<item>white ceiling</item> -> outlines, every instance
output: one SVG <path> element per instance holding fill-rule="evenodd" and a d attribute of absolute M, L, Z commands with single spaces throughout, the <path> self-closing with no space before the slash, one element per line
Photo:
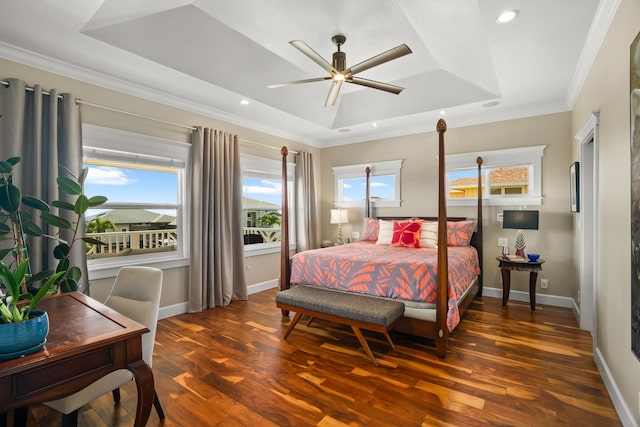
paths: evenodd
<path fill-rule="evenodd" d="M 570 110 L 599 43 L 598 35 L 606 31 L 606 7 L 616 0 L 265 0 L 27 0 L 4 2 L 0 16 L 0 56 L 143 97 L 321 147 L 431 130 L 443 109 L 450 127 Z M 335 107 L 324 107 L 330 81 L 268 89 L 269 84 L 325 76 L 325 71 L 288 43 L 292 40 L 303 40 L 329 62 L 336 48 L 330 40 L 334 34 L 344 34 L 348 67 L 405 42 L 413 53 L 362 72 L 358 76 L 406 87 L 400 96 L 345 83 Z M 518 19 L 505 25 L 495 23 L 501 10 L 519 9 Z M 240 105 L 240 99 L 250 100 L 249 105 Z"/>

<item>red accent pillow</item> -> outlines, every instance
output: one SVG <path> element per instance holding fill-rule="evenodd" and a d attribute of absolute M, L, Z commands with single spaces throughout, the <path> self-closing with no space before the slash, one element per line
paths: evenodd
<path fill-rule="evenodd" d="M 476 220 L 470 220 L 466 221 L 447 221 L 447 242 L 448 246 L 469 246 L 473 232 L 474 232 L 476 224 Z"/>
<path fill-rule="evenodd" d="M 364 220 L 360 240 L 371 241 L 375 242 L 378 238 L 379 228 L 379 222 L 377 219 L 365 217 Z"/>
<path fill-rule="evenodd" d="M 394 221 L 393 226 L 393 235 L 392 237 L 391 246 L 395 246 L 416 248 L 420 248 L 420 234 L 422 223 L 424 221 L 414 221 L 400 222 Z"/>

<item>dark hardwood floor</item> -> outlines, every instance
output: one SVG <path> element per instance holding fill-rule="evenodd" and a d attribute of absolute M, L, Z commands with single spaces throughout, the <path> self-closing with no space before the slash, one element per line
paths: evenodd
<path fill-rule="evenodd" d="M 451 336 L 448 356 L 443 360 L 437 358 L 428 343 L 403 334 L 391 333 L 397 349 L 392 351 L 382 336 L 364 332 L 380 365 L 376 368 L 367 357 L 349 328 L 317 320 L 309 326 L 302 320 L 285 343 L 282 338 L 286 326 L 274 304 L 275 289 L 250 296 L 248 302 L 233 302 L 230 307 L 165 319 L 159 322 L 153 368 L 158 393 L 166 414 L 165 426 L 473 426 L 617 426 L 621 425 L 592 358 L 590 334 L 580 331 L 570 310 L 539 305 L 535 314 L 531 314 L 528 303 L 511 302 L 503 312 L 500 299 L 484 297 L 473 302 L 463 321 Z M 106 395 L 80 410 L 80 426 L 132 426 L 136 396 L 134 384 L 122 388 L 122 402 L 115 406 L 110 395 Z M 29 426 L 60 426 L 60 415 L 41 405 L 30 409 Z M 153 410 L 148 426 L 163 425 Z"/>

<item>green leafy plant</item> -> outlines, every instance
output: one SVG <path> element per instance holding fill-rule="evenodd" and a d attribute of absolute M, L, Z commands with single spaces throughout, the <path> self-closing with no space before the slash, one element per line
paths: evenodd
<path fill-rule="evenodd" d="M 68 195 L 73 202 L 54 200 L 50 205 L 62 211 L 68 211 L 74 219 L 69 220 L 53 213 L 49 204 L 38 198 L 22 195 L 21 191 L 14 183 L 13 174 L 14 168 L 20 161 L 20 157 L 13 157 L 0 162 L 0 240 L 13 243 L 0 248 L 0 285 L 7 290 L 8 295 L 5 301 L 0 304 L 1 318 L 4 322 L 25 321 L 24 314 L 29 312 L 44 295 L 55 292 L 69 292 L 78 290 L 78 283 L 82 273 L 79 267 L 71 265 L 70 258 L 74 245 L 81 240 L 90 244 L 104 244 L 100 241 L 80 235 L 81 221 L 87 210 L 101 205 L 108 200 L 103 196 L 96 196 L 89 198 L 84 194 L 83 185 L 89 169 L 84 169 L 78 177 L 62 166 L 67 175 L 56 178 L 59 191 Z M 29 249 L 27 245 L 27 236 L 39 237 L 56 240 L 57 244 L 53 250 L 53 256 L 58 261 L 56 269 L 33 273 L 29 261 Z M 44 234 L 25 207 L 28 207 L 40 213 L 42 222 L 57 228 L 58 232 L 54 234 Z M 63 230 L 70 230 L 71 239 L 64 240 L 59 233 Z M 29 302 L 20 310 L 17 303 L 20 299 Z"/>
<path fill-rule="evenodd" d="M 109 230 L 115 230 L 116 226 L 114 222 L 110 219 L 102 219 L 99 217 L 97 217 L 87 223 L 86 230 L 87 233 L 103 233 Z"/>
<path fill-rule="evenodd" d="M 278 226 L 280 223 L 280 217 L 277 213 L 273 212 L 271 212 L 264 215 L 258 219 L 258 222 L 261 226 L 266 227 L 270 227 L 277 224 Z"/>
<path fill-rule="evenodd" d="M 11 272 L 5 264 L 0 261 L 0 283 L 7 289 L 8 294 L 5 301 L 0 300 L 0 315 L 4 323 L 15 323 L 24 321 L 29 319 L 29 313 L 34 309 L 41 298 L 47 294 L 52 284 L 62 276 L 65 272 L 59 272 L 48 278 L 44 284 L 39 289 L 35 295 L 27 294 L 23 294 L 20 290 L 20 284 L 24 280 L 28 266 L 28 260 L 24 260 L 18 267 L 15 272 Z M 18 305 L 19 300 L 24 302 Z"/>

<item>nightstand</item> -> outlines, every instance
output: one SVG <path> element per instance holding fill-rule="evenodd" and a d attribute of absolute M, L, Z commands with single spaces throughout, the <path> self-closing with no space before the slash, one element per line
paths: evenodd
<path fill-rule="evenodd" d="M 510 276 L 512 270 L 529 272 L 529 287 L 531 311 L 535 311 L 535 294 L 538 272 L 542 270 L 542 264 L 546 261 L 540 258 L 535 261 L 531 261 L 525 260 L 521 261 L 511 260 L 505 257 L 500 256 L 495 258 L 499 261 L 499 267 L 501 270 L 503 291 L 502 302 L 502 306 L 505 307 L 509 298 L 510 288 Z"/>

